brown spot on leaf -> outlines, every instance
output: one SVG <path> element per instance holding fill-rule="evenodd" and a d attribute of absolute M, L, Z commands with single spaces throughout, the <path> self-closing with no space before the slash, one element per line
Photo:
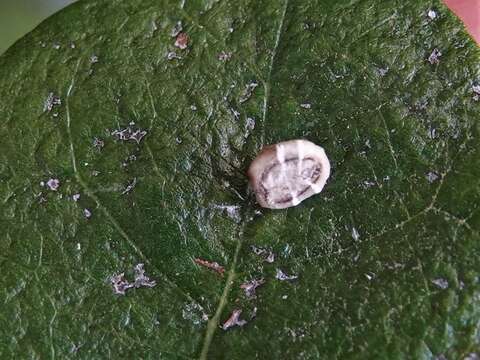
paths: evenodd
<path fill-rule="evenodd" d="M 205 267 L 219 273 L 222 277 L 225 271 L 224 267 L 220 265 L 216 262 L 212 262 L 198 258 L 194 259 L 195 263 L 201 266 Z"/>
<path fill-rule="evenodd" d="M 187 48 L 189 40 L 189 38 L 187 34 L 183 32 L 180 32 L 176 37 L 175 46 L 183 50 Z"/>
<path fill-rule="evenodd" d="M 239 309 L 235 309 L 230 316 L 224 323 L 221 327 L 223 330 L 227 330 L 232 327 L 237 326 L 243 326 L 247 324 L 247 320 L 240 320 L 239 318 L 243 310 Z"/>

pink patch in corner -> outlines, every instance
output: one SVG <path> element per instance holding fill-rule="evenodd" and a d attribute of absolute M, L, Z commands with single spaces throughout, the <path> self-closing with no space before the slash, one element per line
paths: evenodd
<path fill-rule="evenodd" d="M 475 41 L 480 45 L 480 0 L 443 0 L 446 5 L 463 21 L 465 25 L 467 30 Z"/>

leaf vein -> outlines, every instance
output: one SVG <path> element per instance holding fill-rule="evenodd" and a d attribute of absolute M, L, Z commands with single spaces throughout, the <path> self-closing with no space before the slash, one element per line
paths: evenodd
<path fill-rule="evenodd" d="M 263 107 L 262 125 L 263 129 L 261 138 L 261 142 L 263 145 L 265 141 L 266 123 L 268 112 L 269 101 L 271 90 L 271 82 L 272 74 L 275 63 L 276 55 L 277 55 L 282 33 L 283 31 L 289 0 L 285 0 L 283 8 L 279 26 L 277 30 L 275 44 L 273 48 L 267 77 L 266 81 L 263 81 L 265 94 L 264 96 Z"/>
<path fill-rule="evenodd" d="M 104 214 L 116 230 L 134 251 L 142 261 L 154 269 L 159 274 L 163 277 L 163 280 L 173 287 L 172 288 L 177 290 L 190 301 L 198 302 L 171 280 L 157 268 L 134 242 L 130 237 L 123 229 L 116 219 L 104 205 L 83 179 L 79 172 L 77 167 L 75 151 L 71 129 L 71 119 L 69 103 L 69 98 L 71 95 L 75 82 L 75 78 L 82 60 L 78 60 L 70 85 L 67 91 L 65 103 L 66 114 L 67 132 L 70 150 L 70 154 L 75 178 L 80 185 L 87 196 L 94 200 L 97 206 Z"/>
<path fill-rule="evenodd" d="M 219 324 L 221 315 L 227 303 L 227 299 L 234 280 L 236 275 L 236 266 L 238 261 L 238 257 L 243 243 L 243 236 L 240 236 L 236 247 L 231 269 L 230 268 L 223 292 L 214 315 L 208 322 L 205 336 L 200 355 L 200 360 L 207 360 L 209 349 L 215 332 Z M 273 49 L 269 67 L 267 81 L 264 81 L 265 94 L 264 97 L 262 122 L 263 124 L 262 143 L 264 143 L 265 129 L 265 123 L 267 115 L 268 105 L 268 101 L 270 94 L 270 82 L 275 60 L 284 26 L 289 0 L 285 0 L 279 26 L 277 30 L 275 44 Z"/>

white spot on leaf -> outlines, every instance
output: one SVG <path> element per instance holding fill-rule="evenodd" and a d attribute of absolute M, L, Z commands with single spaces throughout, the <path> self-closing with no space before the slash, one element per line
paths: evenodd
<path fill-rule="evenodd" d="M 86 208 L 83 210 L 85 218 L 89 219 L 90 217 L 91 219 L 92 214 L 90 210 Z"/>
<path fill-rule="evenodd" d="M 352 238 L 356 241 L 358 241 L 360 239 L 360 235 L 358 231 L 355 227 L 352 227 Z"/>
<path fill-rule="evenodd" d="M 48 188 L 53 191 L 57 191 L 60 185 L 60 181 L 59 180 L 55 178 L 52 178 L 48 180 L 46 184 L 47 184 Z"/>
<path fill-rule="evenodd" d="M 280 280 L 281 281 L 289 281 L 297 279 L 299 277 L 296 275 L 288 275 L 285 273 L 280 269 L 276 269 L 276 279 Z"/>
<path fill-rule="evenodd" d="M 433 66 L 433 64 L 437 64 L 440 62 L 440 58 L 442 55 L 442 53 L 436 47 L 432 52 L 428 58 L 428 60 Z"/>
<path fill-rule="evenodd" d="M 433 280 L 432 279 L 432 283 L 441 289 L 444 290 L 448 288 L 449 284 L 447 280 L 443 278 L 438 278 Z"/>

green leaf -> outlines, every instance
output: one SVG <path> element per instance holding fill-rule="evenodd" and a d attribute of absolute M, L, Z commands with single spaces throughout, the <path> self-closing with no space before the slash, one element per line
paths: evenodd
<path fill-rule="evenodd" d="M 106 1 L 91 0 L 78 3 L 53 16 L 0 57 L 0 269 L 0 354 L 2 358 L 209 358 L 216 359 L 421 358 L 463 358 L 479 349 L 480 183 L 479 104 L 472 87 L 480 81 L 479 51 L 458 22 L 441 3 L 428 1 L 246 1 L 162 2 L 150 0 Z M 294 138 L 306 138 L 324 147 L 334 168 L 324 191 L 293 208 L 276 212 L 258 208 L 247 188 L 246 169 L 263 145 Z M 156 287 L 128 289 L 125 296 L 113 294 L 110 277 L 121 272 L 131 282 L 135 264 L 144 263 L 147 276 L 157 281 Z M 187 50 L 176 48 L 171 32 L 179 20 L 189 38 Z M 128 127 L 147 131 L 144 139 L 124 141 L 111 133 Z M 235 309 L 244 310 L 239 317 L 249 323 L 223 331 L 220 327 Z M 266 282 L 248 299 L 239 285 L 262 277 Z M 271 249 L 277 257 L 271 265 L 250 250 L 252 246 Z M 195 263 L 196 258 L 218 263 L 226 268 L 225 277 Z M 277 269 L 299 278 L 294 282 L 275 279 Z M 47 187 L 49 178 L 61 181 L 56 192 Z M 435 48 L 442 53 L 437 62 L 427 60 Z M 95 137 L 105 142 L 103 148 L 92 146 Z M 431 8 L 438 13 L 434 20 L 425 15 Z"/>

